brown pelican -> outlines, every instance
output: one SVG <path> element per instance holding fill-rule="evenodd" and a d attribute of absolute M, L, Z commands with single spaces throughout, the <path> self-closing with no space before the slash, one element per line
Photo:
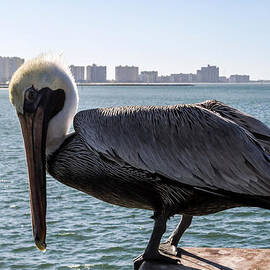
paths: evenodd
<path fill-rule="evenodd" d="M 174 254 L 179 239 L 191 222 L 192 216 L 210 214 L 233 207 L 248 206 L 260 207 L 270 209 L 270 167 L 269 142 L 270 130 L 261 122 L 248 115 L 217 101 L 212 101 L 191 105 L 159 106 L 134 106 L 111 108 L 97 108 L 76 113 L 78 101 L 78 91 L 68 67 L 52 57 L 41 56 L 27 62 L 16 71 L 10 84 L 10 98 L 17 111 L 24 139 L 28 168 L 33 234 L 37 247 L 43 251 L 46 247 L 45 241 L 46 233 L 46 170 L 56 179 L 64 184 L 77 189 L 106 202 L 125 207 L 153 210 L 154 227 L 150 240 L 142 256 L 135 259 L 135 266 L 137 270 L 143 260 L 159 260 L 174 263 L 178 261 L 162 252 L 166 246 L 167 252 Z M 183 214 L 183 219 L 164 245 L 160 245 L 161 238 L 165 231 L 167 219 L 176 214 Z M 68 134 L 72 119 L 75 132 Z"/>

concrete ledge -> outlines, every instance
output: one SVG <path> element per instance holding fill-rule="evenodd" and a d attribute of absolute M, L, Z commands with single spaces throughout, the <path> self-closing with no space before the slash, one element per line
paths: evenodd
<path fill-rule="evenodd" d="M 226 248 L 184 248 L 179 250 L 178 255 L 181 259 L 181 264 L 177 265 L 168 265 L 151 262 L 144 262 L 139 270 L 270 270 L 270 249 L 248 249 Z"/>

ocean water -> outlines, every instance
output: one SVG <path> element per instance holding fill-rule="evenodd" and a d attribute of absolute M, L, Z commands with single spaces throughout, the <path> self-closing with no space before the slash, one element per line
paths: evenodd
<path fill-rule="evenodd" d="M 44 254 L 35 248 L 32 235 L 26 165 L 22 138 L 17 117 L 13 108 L 9 102 L 7 90 L 0 90 L 0 230 L 0 269 L 98 269 L 123 270 L 132 269 L 132 258 L 142 253 L 148 242 L 152 230 L 153 222 L 149 217 L 153 214 L 149 211 L 134 209 L 127 209 L 105 203 L 80 192 L 65 186 L 48 176 L 47 181 L 47 250 Z M 162 105 L 199 102 L 208 99 L 217 99 L 246 112 L 253 115 L 270 126 L 270 85 L 196 85 L 192 87 L 134 87 L 100 87 L 79 87 L 80 103 L 79 109 L 125 105 Z M 270 211 L 256 208 L 236 208 L 210 215 L 194 218 L 191 226 L 184 235 L 180 244 L 184 246 L 262 248 L 270 248 Z M 178 223 L 181 216 L 175 216 L 168 221 L 167 231 L 164 240 Z"/>

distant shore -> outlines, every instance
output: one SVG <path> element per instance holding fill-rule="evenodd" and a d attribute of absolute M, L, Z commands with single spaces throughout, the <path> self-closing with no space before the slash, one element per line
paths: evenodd
<path fill-rule="evenodd" d="M 205 85 L 244 85 L 257 84 L 255 85 L 261 84 L 259 85 L 266 84 L 270 84 L 270 81 L 250 81 L 252 82 L 242 83 L 221 83 L 223 82 L 217 83 L 170 83 L 122 83 L 114 82 L 94 83 L 77 83 L 78 86 L 125 86 L 172 86 L 186 86 Z M 1 84 L 0 82 L 0 89 L 7 88 L 10 86 L 7 84 Z"/>
<path fill-rule="evenodd" d="M 78 86 L 194 86 L 194 84 L 192 83 L 131 83 L 111 82 L 106 82 L 102 83 L 77 83 Z"/>
<path fill-rule="evenodd" d="M 194 86 L 194 84 L 192 83 L 117 83 L 105 82 L 103 83 L 77 83 L 77 86 Z M 0 88 L 8 88 L 8 84 L 0 84 Z"/>

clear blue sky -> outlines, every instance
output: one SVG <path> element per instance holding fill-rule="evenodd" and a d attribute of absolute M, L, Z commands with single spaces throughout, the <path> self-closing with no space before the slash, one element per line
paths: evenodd
<path fill-rule="evenodd" d="M 199 67 L 209 64 L 220 66 L 220 75 L 241 74 L 250 74 L 252 79 L 270 79 L 270 1 L 265 0 L 192 0 L 188 1 L 176 0 L 161 1 L 157 0 L 84 0 L 49 0 L 45 1 L 33 0 L 22 1 L 2 0 L 0 4 L 0 33 L 1 37 L 0 50 L 0 56 L 19 56 L 28 59 L 41 53 L 50 51 L 63 53 L 69 64 L 85 65 L 95 63 L 101 65 L 107 65 L 109 78 L 114 78 L 114 66 L 121 64 L 136 65 L 142 70 L 158 70 L 160 74 L 196 72 Z"/>

